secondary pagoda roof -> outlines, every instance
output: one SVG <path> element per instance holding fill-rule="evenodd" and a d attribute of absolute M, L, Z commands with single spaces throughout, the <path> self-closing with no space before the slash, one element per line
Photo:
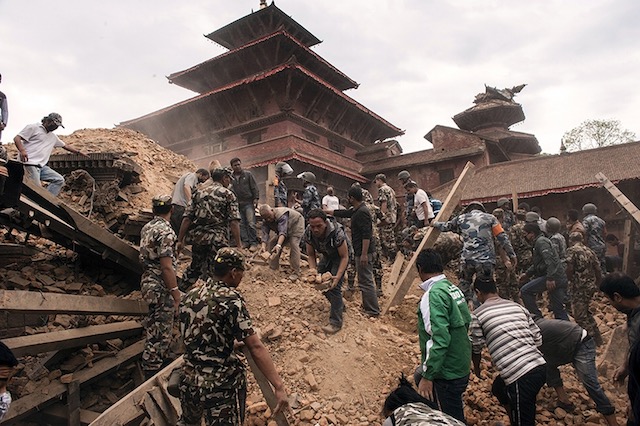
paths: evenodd
<path fill-rule="evenodd" d="M 124 127 L 136 128 L 138 123 L 176 112 L 176 119 L 183 112 L 183 108 L 193 106 L 190 113 L 207 110 L 198 110 L 198 106 L 219 94 L 247 85 L 253 84 L 273 78 L 287 72 L 291 72 L 316 84 L 319 88 L 330 92 L 345 103 L 354 113 L 362 115 L 376 124 L 375 139 L 386 139 L 404 134 L 404 131 L 390 123 L 338 89 L 329 85 L 322 79 L 296 62 L 291 61 L 261 73 L 247 77 L 218 88 L 209 92 L 183 101 L 149 114 L 120 123 Z"/>
<path fill-rule="evenodd" d="M 199 93 L 205 93 L 237 80 L 286 62 L 294 55 L 296 61 L 330 84 L 343 91 L 349 89 L 359 87 L 357 83 L 292 36 L 284 29 L 280 29 L 242 46 L 182 71 L 171 74 L 167 77 L 169 82 Z"/>
<path fill-rule="evenodd" d="M 556 155 L 543 155 L 531 158 L 488 165 L 477 169 L 474 177 L 465 188 L 462 201 L 478 200 L 484 202 L 493 202 L 502 197 L 510 197 L 515 190 L 519 197 L 526 198 L 541 196 L 554 193 L 563 193 L 575 191 L 590 187 L 600 187 L 600 183 L 594 176 L 600 171 L 614 183 L 632 179 L 640 179 L 640 170 L 637 165 L 640 164 L 640 141 L 623 144 Z M 451 182 L 432 190 L 438 194 L 446 194 L 453 183 Z"/>
<path fill-rule="evenodd" d="M 312 34 L 290 16 L 286 14 L 272 2 L 270 5 L 257 11 L 243 17 L 205 36 L 227 49 L 235 49 L 242 45 L 282 28 L 303 44 L 308 47 L 315 45 L 322 42 Z"/>
<path fill-rule="evenodd" d="M 521 105 L 514 102 L 510 102 L 498 100 L 491 100 L 486 102 L 480 103 L 454 116 L 453 120 L 460 129 L 473 132 L 486 127 L 504 127 L 505 129 L 514 124 L 524 120 L 525 116 Z"/>

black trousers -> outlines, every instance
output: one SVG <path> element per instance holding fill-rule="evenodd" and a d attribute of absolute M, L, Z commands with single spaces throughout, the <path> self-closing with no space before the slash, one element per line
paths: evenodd
<path fill-rule="evenodd" d="M 537 395 L 545 383 L 546 379 L 546 365 L 542 365 L 532 369 L 513 383 L 506 385 L 503 379 L 499 375 L 494 381 L 492 388 L 492 393 L 507 410 L 512 426 L 535 426 L 536 402 Z"/>

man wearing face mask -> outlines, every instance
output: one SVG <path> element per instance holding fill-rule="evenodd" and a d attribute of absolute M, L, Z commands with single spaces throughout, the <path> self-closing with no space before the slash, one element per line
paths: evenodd
<path fill-rule="evenodd" d="M 56 113 L 50 113 L 41 120 L 41 123 L 36 123 L 28 125 L 14 137 L 14 142 L 19 152 L 19 159 L 24 163 L 25 173 L 25 177 L 40 185 L 41 181 L 48 182 L 47 190 L 56 197 L 59 193 L 64 183 L 64 177 L 46 165 L 54 148 L 62 148 L 70 152 L 88 157 L 87 154 L 66 144 L 53 133 L 59 127 L 64 127 L 62 124 L 62 117 Z"/>

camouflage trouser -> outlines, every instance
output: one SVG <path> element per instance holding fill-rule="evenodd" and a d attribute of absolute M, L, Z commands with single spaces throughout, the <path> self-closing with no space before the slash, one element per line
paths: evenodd
<path fill-rule="evenodd" d="M 474 300 L 474 294 L 471 288 L 473 282 L 474 276 L 489 278 L 489 277 L 493 277 L 494 269 L 494 265 L 490 263 L 476 263 L 466 262 L 462 261 L 460 268 L 460 274 L 459 287 L 465 296 L 466 301 Z"/>
<path fill-rule="evenodd" d="M 193 286 L 198 279 L 202 277 L 205 280 L 212 275 L 212 263 L 219 247 L 212 244 L 210 245 L 201 245 L 193 244 L 191 249 L 192 253 L 192 259 L 191 263 L 185 272 L 184 278 L 180 284 L 180 288 L 183 292 L 186 291 Z"/>
<path fill-rule="evenodd" d="M 394 224 L 384 224 L 379 227 L 379 235 L 383 254 L 389 259 L 395 259 L 397 249 L 395 241 L 395 237 Z"/>
<path fill-rule="evenodd" d="M 607 273 L 606 260 L 606 248 L 604 247 L 602 248 L 592 249 L 596 255 L 600 263 L 601 271 L 601 272 L 603 276 Z"/>
<path fill-rule="evenodd" d="M 377 240 L 373 240 L 376 246 L 376 250 L 373 254 L 372 268 L 376 287 L 376 291 L 379 297 L 382 292 L 383 266 L 382 265 L 382 253 L 381 246 Z M 351 291 L 355 291 L 356 265 L 356 256 L 351 256 L 346 272 L 347 278 L 347 290 Z"/>
<path fill-rule="evenodd" d="M 569 287 L 571 296 L 571 303 L 572 315 L 576 323 L 587 331 L 590 336 L 593 337 L 597 345 L 602 344 L 602 338 L 596 322 L 590 309 L 590 303 L 596 291 L 595 286 L 593 282 L 577 282 L 572 279 L 569 283 Z"/>
<path fill-rule="evenodd" d="M 528 269 L 532 264 L 532 254 L 530 251 L 525 254 L 519 255 L 517 257 L 516 275 L 518 276 L 523 273 L 527 271 Z"/>
<path fill-rule="evenodd" d="M 180 386 L 180 399 L 182 410 L 182 414 L 181 418 L 177 424 L 179 426 L 200 426 L 204 414 L 205 425 L 210 426 L 239 426 L 243 424 L 245 415 L 246 396 L 247 392 L 246 385 L 232 389 L 219 389 L 215 390 L 203 389 L 188 383 L 182 380 Z"/>
<path fill-rule="evenodd" d="M 172 339 L 173 324 L 175 311 L 174 306 L 174 300 L 164 287 L 164 284 L 158 284 L 154 288 L 153 284 L 146 283 L 142 283 L 141 289 L 144 298 L 149 305 L 149 312 L 147 317 L 144 322 L 144 326 L 146 334 L 146 340 L 141 362 L 143 370 L 148 371 L 155 371 L 160 370 L 169 358 L 169 351 Z"/>
<path fill-rule="evenodd" d="M 514 270 L 506 268 L 502 262 L 497 262 L 495 269 L 495 280 L 499 295 L 503 298 L 511 300 L 520 303 L 520 286 Z"/>

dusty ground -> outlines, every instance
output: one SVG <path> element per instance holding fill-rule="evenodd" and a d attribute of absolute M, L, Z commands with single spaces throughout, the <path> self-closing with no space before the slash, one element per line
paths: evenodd
<path fill-rule="evenodd" d="M 334 336 L 325 336 L 320 329 L 328 320 L 328 303 L 321 293 L 302 282 L 291 283 L 286 279 L 287 273 L 254 267 L 240 287 L 256 323 L 262 329 L 276 327 L 281 328 L 281 337 L 269 343 L 269 349 L 293 397 L 297 423 L 301 425 L 330 424 L 376 425 L 381 423 L 380 411 L 385 397 L 394 387 L 401 372 L 410 377 L 419 360 L 420 354 L 417 341 L 416 310 L 421 291 L 415 287 L 390 315 L 375 319 L 367 318 L 359 313 L 359 300 L 348 301 L 343 330 Z M 556 409 L 554 391 L 545 387 L 539 396 L 538 423 L 551 425 L 560 424 L 605 424 L 573 372 L 571 366 L 562 369 L 566 387 L 577 408 L 573 414 Z M 498 421 L 509 422 L 506 414 L 490 394 L 491 383 L 495 373 L 486 354 L 481 379 L 473 375 L 465 396 L 466 414 L 469 424 L 491 425 Z M 611 328 L 624 323 L 624 317 L 607 304 L 603 297 L 599 296 L 593 305 L 606 342 L 611 334 Z M 616 406 L 619 420 L 624 420 L 626 388 L 613 385 L 606 377 L 601 377 L 601 383 Z M 254 413 L 249 420 L 249 425 L 263 425 L 266 419 Z M 253 384 L 249 402 L 256 403 L 263 400 Z M 278 296 L 280 304 L 269 306 L 269 299 Z M 598 349 L 599 362 L 604 346 Z M 256 404 L 255 408 L 264 408 L 264 404 Z M 612 368 L 605 372 L 610 378 Z M 317 388 L 313 388 L 313 381 L 317 382 Z"/>

